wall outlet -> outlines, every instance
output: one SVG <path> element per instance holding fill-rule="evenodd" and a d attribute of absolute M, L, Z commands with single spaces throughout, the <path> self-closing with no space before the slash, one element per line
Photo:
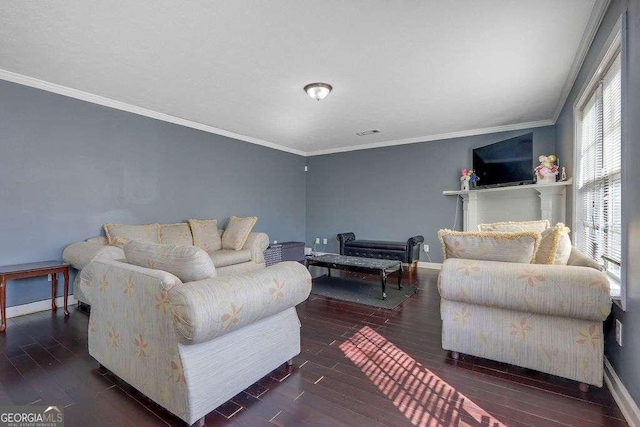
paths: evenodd
<path fill-rule="evenodd" d="M 328 241 L 327 238 L 324 238 L 323 240 L 323 244 L 326 245 L 327 245 Z"/>
<path fill-rule="evenodd" d="M 623 345 L 623 341 L 622 330 L 623 326 L 620 320 L 616 319 L 615 324 L 615 338 L 618 345 L 621 346 Z"/>
<path fill-rule="evenodd" d="M 318 237 L 316 238 L 315 239 L 315 244 L 320 244 L 320 238 Z"/>
<path fill-rule="evenodd" d="M 276 240 L 275 239 L 273 243 L 276 244 L 279 242 Z"/>
<path fill-rule="evenodd" d="M 48 281 L 51 282 L 52 280 L 52 276 L 53 275 L 49 274 L 47 276 Z"/>
<path fill-rule="evenodd" d="M 428 253 L 429 251 L 429 246 L 428 244 L 424 244 L 423 246 L 424 252 Z"/>

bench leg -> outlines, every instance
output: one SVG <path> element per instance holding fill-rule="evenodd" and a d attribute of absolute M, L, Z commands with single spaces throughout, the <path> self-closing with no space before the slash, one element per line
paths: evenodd
<path fill-rule="evenodd" d="M 383 270 L 381 273 L 381 277 L 382 295 L 382 299 L 385 300 L 386 300 L 386 274 Z"/>

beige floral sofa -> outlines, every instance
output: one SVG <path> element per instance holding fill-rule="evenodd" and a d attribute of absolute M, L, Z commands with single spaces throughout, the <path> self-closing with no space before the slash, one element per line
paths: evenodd
<path fill-rule="evenodd" d="M 131 242 L 124 246 L 125 258 L 138 264 L 102 258 L 91 260 L 81 271 L 79 285 L 91 308 L 88 332 L 90 355 L 129 384 L 186 422 L 202 425 L 205 415 L 300 352 L 300 325 L 295 306 L 309 297 L 312 279 L 304 266 L 295 262 L 285 262 L 263 269 L 220 277 L 207 254 L 202 249 L 188 246 L 147 244 L 143 242 Z M 175 273 L 139 266 L 160 262 Z M 154 253 L 158 256 L 154 259 L 143 259 Z M 134 243 L 139 245 L 126 252 Z M 186 281 L 186 277 L 199 280 Z"/>
<path fill-rule="evenodd" d="M 138 239 L 166 244 L 189 245 L 195 244 L 204 248 L 211 258 L 216 268 L 217 275 L 224 276 L 265 268 L 264 252 L 269 244 L 269 238 L 267 234 L 258 232 L 250 232 L 238 250 L 217 248 L 221 245 L 209 248 L 209 242 L 194 236 L 192 228 L 202 232 L 205 226 L 217 233 L 217 239 L 221 241 L 225 230 L 217 228 L 217 220 L 204 220 L 197 224 L 187 222 L 172 224 L 118 225 L 121 229 L 120 234 L 109 242 L 108 236 L 93 237 L 85 241 L 73 243 L 65 248 L 63 252 L 63 260 L 74 268 L 80 271 L 93 259 L 118 260 L 124 259 L 122 247 L 125 242 L 131 239 Z M 88 299 L 84 294 L 82 288 L 78 286 L 79 273 L 74 281 L 74 298 L 82 304 L 89 304 Z M 108 226 L 114 224 L 105 224 L 105 230 L 109 230 Z"/>
<path fill-rule="evenodd" d="M 594 261 L 574 248 L 564 248 L 553 240 L 543 252 L 540 234 L 527 230 L 513 233 L 493 232 L 464 233 L 441 230 L 445 259 L 439 276 L 438 285 L 441 297 L 442 348 L 452 351 L 455 359 L 461 353 L 494 360 L 540 371 L 578 381 L 583 391 L 591 384 L 601 388 L 603 380 L 603 322 L 610 313 L 611 305 L 608 280 Z M 548 252 L 549 247 L 564 258 L 559 265 Z M 568 230 L 561 225 L 562 234 L 568 234 Z"/>

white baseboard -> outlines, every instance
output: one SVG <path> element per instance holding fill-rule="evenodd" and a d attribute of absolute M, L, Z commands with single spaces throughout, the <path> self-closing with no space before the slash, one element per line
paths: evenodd
<path fill-rule="evenodd" d="M 421 268 L 425 268 L 432 269 L 441 270 L 442 266 L 442 263 L 427 262 L 419 261 L 418 263 L 418 267 Z"/>
<path fill-rule="evenodd" d="M 604 373 L 604 380 L 625 418 L 628 424 L 632 427 L 636 427 L 640 426 L 640 409 L 636 403 L 629 394 L 626 388 L 606 357 L 605 357 L 604 362 L 605 366 Z"/>
<path fill-rule="evenodd" d="M 17 306 L 7 307 L 6 312 L 6 317 L 9 318 L 25 315 L 42 311 L 51 310 L 51 299 L 47 299 Z M 64 297 L 61 296 L 56 298 L 56 304 L 59 309 L 63 309 Z M 77 304 L 73 294 L 68 296 L 68 306 Z"/>

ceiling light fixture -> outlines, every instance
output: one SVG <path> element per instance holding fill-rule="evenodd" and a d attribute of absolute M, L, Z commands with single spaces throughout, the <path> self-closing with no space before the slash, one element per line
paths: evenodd
<path fill-rule="evenodd" d="M 332 89 L 331 85 L 325 83 L 321 83 L 317 82 L 319 83 L 315 83 L 307 84 L 304 88 L 305 92 L 312 98 L 318 101 L 322 100 L 328 96 Z"/>

